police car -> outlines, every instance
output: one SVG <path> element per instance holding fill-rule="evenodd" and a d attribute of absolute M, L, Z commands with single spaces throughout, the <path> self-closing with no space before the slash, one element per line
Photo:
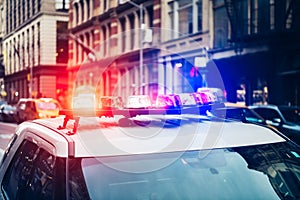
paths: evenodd
<path fill-rule="evenodd" d="M 266 127 L 203 115 L 198 113 L 203 113 L 200 108 L 182 108 L 181 113 L 177 110 L 147 109 L 88 110 L 77 110 L 61 111 L 62 116 L 55 118 L 26 121 L 19 125 L 4 154 L 0 168 L 1 199 L 161 199 L 291 199 L 300 199 L 300 147 L 280 133 Z M 141 126 L 134 121 L 142 120 L 146 117 L 149 122 L 146 126 Z M 132 121 L 131 126 L 121 126 L 123 120 Z"/>

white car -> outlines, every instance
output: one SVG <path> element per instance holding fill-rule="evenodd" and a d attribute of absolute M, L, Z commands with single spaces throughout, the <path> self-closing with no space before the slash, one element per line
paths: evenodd
<path fill-rule="evenodd" d="M 247 199 L 300 199 L 299 189 L 300 147 L 282 135 L 269 128 L 246 123 L 223 120 L 216 120 L 212 117 L 201 115 L 186 114 L 165 116 L 169 118 L 180 119 L 180 125 L 174 125 L 167 120 L 161 119 L 162 115 L 154 116 L 146 116 L 151 123 L 141 126 L 134 124 L 129 127 L 123 127 L 113 118 L 102 118 L 95 116 L 80 117 L 69 112 L 63 117 L 30 121 L 25 122 L 19 125 L 9 145 L 6 150 L 0 165 L 0 198 L 5 199 L 128 199 Z"/>

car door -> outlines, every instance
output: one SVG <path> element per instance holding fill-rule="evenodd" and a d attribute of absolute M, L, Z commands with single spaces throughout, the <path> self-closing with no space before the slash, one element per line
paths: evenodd
<path fill-rule="evenodd" d="M 63 159 L 56 157 L 53 153 L 53 147 L 47 143 L 43 142 L 39 142 L 35 139 L 28 138 L 23 140 L 10 162 L 3 176 L 3 180 L 1 182 L 1 194 L 3 199 L 65 199 L 65 172 L 64 167 L 65 165 Z M 7 163 L 8 159 L 6 159 Z"/>

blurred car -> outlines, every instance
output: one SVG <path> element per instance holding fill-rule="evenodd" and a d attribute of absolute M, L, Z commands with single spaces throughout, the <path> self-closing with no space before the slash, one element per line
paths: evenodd
<path fill-rule="evenodd" d="M 27 121 L 19 125 L 4 154 L 0 166 L 0 199 L 114 199 L 204 199 L 300 199 L 299 189 L 300 149 L 295 143 L 274 130 L 264 127 L 242 122 L 214 120 L 208 116 L 190 115 L 170 115 L 166 118 L 181 119 L 179 125 L 168 124 L 164 121 L 160 121 L 153 115 L 147 117 L 150 123 L 144 126 L 122 127 L 112 118 L 100 118 L 96 116 L 75 116 L 66 114 L 65 117 L 42 119 Z M 131 111 L 142 109 L 127 109 Z"/>
<path fill-rule="evenodd" d="M 6 104 L 2 104 L 0 107 L 0 121 L 7 122 L 15 122 L 16 120 L 15 115 L 16 117 L 16 107 L 12 105 Z"/>
<path fill-rule="evenodd" d="M 99 99 L 99 108 L 108 109 L 119 109 L 124 107 L 124 103 L 123 102 L 122 97 L 118 96 L 101 96 Z"/>
<path fill-rule="evenodd" d="M 246 106 L 234 103 L 225 102 L 223 107 L 216 108 L 211 110 L 212 114 L 218 117 L 237 120 L 248 123 L 251 123 L 263 125 L 267 125 L 266 120 L 261 116 L 253 110 Z"/>
<path fill-rule="evenodd" d="M 18 102 L 16 106 L 16 119 L 17 123 L 20 123 L 29 120 L 37 119 L 42 118 L 53 118 L 59 116 L 60 105 L 58 101 L 52 98 L 40 98 L 36 99 L 32 98 L 21 98 Z"/>
<path fill-rule="evenodd" d="M 149 95 L 132 95 L 128 97 L 127 102 L 126 108 L 132 108 L 136 109 L 147 108 L 151 108 L 152 106 L 151 100 Z"/>
<path fill-rule="evenodd" d="M 299 111 L 300 111 L 299 107 L 286 106 L 268 105 L 253 105 L 255 106 L 250 106 L 248 107 L 252 109 L 265 119 L 267 124 L 269 124 L 275 127 L 281 132 L 287 136 L 291 139 L 295 141 L 300 145 L 300 116 Z"/>
<path fill-rule="evenodd" d="M 5 100 L 1 99 L 0 100 L 0 105 L 4 104 L 8 104 L 7 103 Z"/>

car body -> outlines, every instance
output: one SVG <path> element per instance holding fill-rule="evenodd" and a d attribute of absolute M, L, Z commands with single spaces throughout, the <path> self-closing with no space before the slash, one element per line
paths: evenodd
<path fill-rule="evenodd" d="M 168 115 L 146 116 L 152 122 L 145 126 L 120 127 L 114 118 L 86 117 L 75 116 L 71 114 L 63 117 L 27 121 L 19 125 L 5 152 L 0 165 L 0 196 L 4 199 L 248 199 L 296 199 L 300 198 L 299 184 L 300 154 L 299 146 L 274 130 L 268 128 L 236 121 L 216 120 L 208 116 L 188 114 L 180 115 Z M 180 125 L 167 124 L 165 119 L 180 119 Z"/>
<path fill-rule="evenodd" d="M 299 111 L 300 111 L 299 107 L 286 106 L 268 105 L 254 105 L 252 106 L 248 106 L 252 109 L 265 119 L 267 124 L 269 124 L 275 127 L 291 139 L 295 141 L 299 144 L 300 144 L 300 116 Z"/>
<path fill-rule="evenodd" d="M 211 110 L 212 114 L 218 117 L 237 120 L 244 122 L 258 124 L 263 125 L 267 125 L 266 120 L 261 116 L 253 110 L 248 107 L 249 106 L 242 105 L 235 103 L 225 102 L 223 107 L 216 108 Z"/>
<path fill-rule="evenodd" d="M 27 120 L 30 120 L 42 118 L 51 118 L 59 116 L 60 105 L 58 101 L 52 98 L 36 98 L 38 99 L 30 98 L 21 98 L 18 102 L 16 106 L 16 121 L 19 123 L 23 122 Z"/>
<path fill-rule="evenodd" d="M 17 120 L 15 119 L 16 113 L 16 107 L 12 105 L 6 104 L 2 104 L 0 107 L 0 121 L 9 122 L 14 122 Z"/>

